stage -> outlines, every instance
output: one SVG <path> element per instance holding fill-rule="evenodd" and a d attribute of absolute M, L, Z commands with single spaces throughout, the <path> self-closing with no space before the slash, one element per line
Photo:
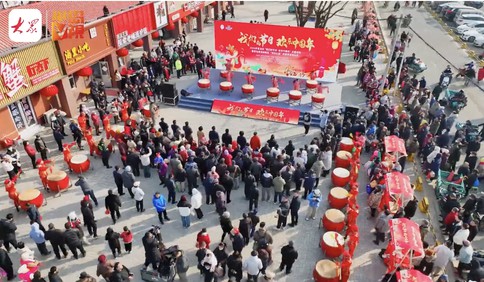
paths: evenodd
<path fill-rule="evenodd" d="M 219 89 L 219 83 L 227 80 L 220 77 L 220 70 L 211 68 L 210 73 L 211 89 L 199 89 L 197 82 L 185 88 L 191 95 L 187 97 L 181 96 L 179 106 L 182 107 L 210 111 L 212 102 L 216 100 L 244 103 L 251 105 L 267 106 L 285 109 L 300 111 L 301 115 L 306 112 L 310 112 L 314 118 L 320 114 L 321 109 L 312 107 L 311 102 L 311 94 L 306 94 L 306 81 L 300 78 L 300 90 L 302 93 L 301 104 L 293 106 L 289 105 L 289 91 L 293 89 L 293 78 L 287 77 L 278 77 L 280 93 L 278 101 L 274 102 L 267 102 L 266 97 L 266 90 L 272 86 L 271 75 L 257 74 L 251 74 L 255 77 L 253 98 L 248 100 L 246 95 L 242 93 L 241 86 L 247 83 L 247 73 L 243 72 L 233 72 L 232 84 L 235 89 L 231 92 L 224 92 Z M 329 93 L 325 93 L 326 98 L 324 104 L 323 109 L 332 110 L 340 110 L 343 106 L 341 101 L 342 87 L 336 83 L 323 83 L 324 86 L 328 87 Z"/>

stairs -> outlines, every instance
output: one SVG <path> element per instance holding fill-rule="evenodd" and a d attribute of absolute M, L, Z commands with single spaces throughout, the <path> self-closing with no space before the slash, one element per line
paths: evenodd
<path fill-rule="evenodd" d="M 178 107 L 188 109 L 201 111 L 210 112 L 211 111 L 212 103 L 214 101 L 205 99 L 195 98 L 190 96 L 186 97 L 184 96 L 180 96 L 180 100 L 178 104 Z M 312 118 L 311 126 L 319 127 L 320 119 L 319 115 L 317 114 L 311 114 Z M 303 116 L 304 112 L 300 112 L 299 123 L 297 124 L 302 125 L 303 125 Z"/>

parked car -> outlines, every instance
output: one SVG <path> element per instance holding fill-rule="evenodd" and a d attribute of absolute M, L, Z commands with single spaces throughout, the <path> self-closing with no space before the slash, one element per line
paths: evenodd
<path fill-rule="evenodd" d="M 470 14 L 472 15 L 464 15 L 459 19 L 456 22 L 457 25 L 469 24 L 471 23 L 480 22 L 484 22 L 484 15 L 474 14 Z"/>
<path fill-rule="evenodd" d="M 444 1 L 432 1 L 430 5 L 431 9 L 434 10 L 438 10 L 436 9 L 440 6 L 439 5 L 450 3 L 452 2 Z"/>
<path fill-rule="evenodd" d="M 480 36 L 484 34 L 484 28 L 478 28 L 476 29 L 472 29 L 467 31 L 463 33 L 460 37 L 463 41 L 471 42 L 472 44 L 476 38 L 476 37 Z"/>
<path fill-rule="evenodd" d="M 467 31 L 476 28 L 484 28 L 484 21 L 482 22 L 475 22 L 462 25 L 458 26 L 455 30 L 455 33 L 460 34 L 462 34 Z"/>
<path fill-rule="evenodd" d="M 448 10 L 455 8 L 457 8 L 468 7 L 466 6 L 461 3 L 452 3 L 454 4 L 449 4 L 442 9 L 440 13 L 440 14 L 442 17 L 446 14 Z"/>
<path fill-rule="evenodd" d="M 449 7 L 458 6 L 456 5 L 461 5 L 464 3 L 460 2 L 448 2 L 446 3 L 440 4 L 437 8 L 437 10 L 436 8 L 437 13 L 441 13 L 443 9 L 445 9 Z"/>
<path fill-rule="evenodd" d="M 459 10 L 456 14 L 454 18 L 454 22 L 456 22 L 465 15 L 471 14 L 475 14 L 484 15 L 484 11 L 479 10 L 474 8 L 469 8 L 471 9 L 467 9 Z"/>
<path fill-rule="evenodd" d="M 476 8 L 477 9 L 479 9 L 483 7 L 484 6 L 484 2 L 482 1 L 466 1 L 465 0 L 464 5 Z"/>
<path fill-rule="evenodd" d="M 456 16 L 458 12 L 465 11 L 473 12 L 473 14 L 477 14 L 478 12 L 479 11 L 474 8 L 465 6 L 466 7 L 460 7 L 449 9 L 444 16 L 445 19 L 449 21 L 453 21 Z"/>
<path fill-rule="evenodd" d="M 484 48 L 484 36 L 476 36 L 475 41 L 474 39 L 473 45 L 481 48 Z"/>

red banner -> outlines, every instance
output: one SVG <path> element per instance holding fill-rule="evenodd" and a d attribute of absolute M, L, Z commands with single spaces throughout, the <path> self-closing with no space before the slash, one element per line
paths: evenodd
<path fill-rule="evenodd" d="M 212 106 L 211 112 L 226 115 L 272 121 L 277 122 L 294 124 L 298 124 L 300 113 L 300 111 L 291 109 L 279 108 L 261 105 L 249 104 L 229 101 L 219 100 L 214 100 Z"/>
<path fill-rule="evenodd" d="M 225 64 L 230 61 L 233 70 L 257 72 L 261 73 L 302 78 L 310 78 L 312 71 L 318 80 L 328 82 L 335 82 L 337 77 L 339 59 L 341 54 L 343 34 L 342 30 L 295 27 L 237 22 L 215 21 L 214 31 L 215 41 L 216 65 L 217 69 L 225 69 Z"/>
<path fill-rule="evenodd" d="M 140 6 L 137 8 L 127 11 L 113 17 L 112 19 L 113 31 L 115 39 L 116 48 L 120 48 L 128 44 L 149 34 L 156 29 L 154 16 L 152 12 L 152 2 L 151 4 Z"/>
<path fill-rule="evenodd" d="M 392 135 L 384 138 L 385 151 L 388 152 L 397 152 L 403 155 L 407 155 L 405 146 L 405 142 L 400 138 L 394 135 Z"/>
<path fill-rule="evenodd" d="M 404 202 L 411 200 L 413 197 L 413 190 L 411 186 L 410 179 L 407 175 L 399 172 L 393 172 L 385 174 L 385 183 L 387 188 L 391 195 L 398 195 L 402 200 Z"/>
<path fill-rule="evenodd" d="M 396 272 L 396 276 L 398 280 L 398 282 L 432 282 L 433 280 L 428 276 L 417 270 L 413 269 L 406 269 Z"/>
<path fill-rule="evenodd" d="M 396 247 L 395 250 L 401 251 L 404 256 L 407 255 L 410 250 L 413 250 L 413 257 L 418 257 L 424 254 L 423 248 L 423 244 L 421 238 L 419 229 L 419 225 L 413 221 L 406 218 L 400 218 L 396 219 L 391 219 L 389 222 L 390 226 L 391 242 Z"/>

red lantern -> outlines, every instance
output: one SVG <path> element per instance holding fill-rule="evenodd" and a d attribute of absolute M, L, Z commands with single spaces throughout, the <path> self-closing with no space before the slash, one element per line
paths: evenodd
<path fill-rule="evenodd" d="M 172 22 L 170 22 L 165 28 L 166 30 L 171 31 L 175 29 L 175 24 Z"/>
<path fill-rule="evenodd" d="M 217 6 L 217 2 L 215 2 L 217 1 L 213 2 L 210 4 L 212 7 L 216 7 Z"/>
<path fill-rule="evenodd" d="M 199 12 L 197 11 L 195 11 L 191 13 L 191 16 L 195 18 L 199 16 Z"/>
<path fill-rule="evenodd" d="M 57 89 L 56 85 L 50 85 L 40 90 L 39 92 L 41 96 L 48 98 L 52 97 L 58 94 L 58 87 Z"/>
<path fill-rule="evenodd" d="M 182 17 L 184 18 L 181 18 L 181 22 L 185 24 L 188 23 L 188 19 L 186 17 Z"/>
<path fill-rule="evenodd" d="M 87 66 L 89 67 L 85 67 L 78 71 L 77 70 L 77 74 L 78 76 L 87 77 L 91 76 L 93 72 L 91 67 Z"/>
<path fill-rule="evenodd" d="M 139 39 L 135 41 L 132 43 L 133 46 L 138 47 L 142 47 L 143 45 L 143 40 L 141 39 Z"/>
<path fill-rule="evenodd" d="M 1 140 L 1 145 L 3 148 L 7 148 L 13 146 L 14 142 L 11 138 L 5 138 Z"/>
<path fill-rule="evenodd" d="M 126 48 L 122 48 L 116 51 L 117 56 L 121 57 L 125 57 L 128 56 L 129 52 L 130 51 Z"/>
<path fill-rule="evenodd" d="M 161 36 L 160 35 L 158 31 L 156 31 L 151 34 L 152 38 L 153 39 L 157 39 Z"/>

